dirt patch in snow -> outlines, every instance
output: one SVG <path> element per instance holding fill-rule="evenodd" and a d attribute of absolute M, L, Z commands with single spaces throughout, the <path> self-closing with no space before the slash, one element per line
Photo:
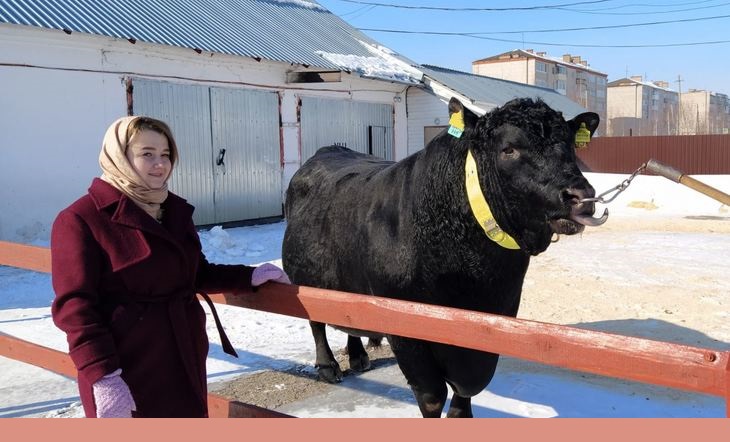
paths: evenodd
<path fill-rule="evenodd" d="M 254 405 L 272 410 L 292 402 L 323 394 L 338 386 L 318 380 L 316 369 L 311 366 L 298 365 L 289 369 L 281 371 L 264 371 L 232 380 L 215 389 L 215 393 L 232 400 Z M 371 370 L 389 364 L 394 364 L 395 360 L 389 346 L 385 343 L 380 346 L 367 348 L 371 363 Z M 350 370 L 345 348 L 336 352 L 335 356 L 345 376 L 356 376 L 360 373 Z"/>

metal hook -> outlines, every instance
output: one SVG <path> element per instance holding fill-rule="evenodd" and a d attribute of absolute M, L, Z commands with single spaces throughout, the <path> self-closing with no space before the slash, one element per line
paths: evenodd
<path fill-rule="evenodd" d="M 590 224 L 588 225 L 594 226 L 598 226 L 604 224 L 607 220 L 609 215 L 608 210 L 606 207 L 601 217 L 597 218 L 593 217 L 588 218 L 595 224 Z"/>
<path fill-rule="evenodd" d="M 603 216 L 602 214 L 600 218 L 594 218 L 592 219 L 596 220 L 597 226 L 599 226 L 604 223 L 608 220 L 608 209 L 603 209 Z"/>

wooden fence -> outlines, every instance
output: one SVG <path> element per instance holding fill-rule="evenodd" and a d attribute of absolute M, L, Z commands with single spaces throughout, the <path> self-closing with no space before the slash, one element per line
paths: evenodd
<path fill-rule="evenodd" d="M 259 289 L 255 297 L 244 294 L 211 294 L 214 302 L 291 316 L 359 329 L 377 331 L 491 352 L 553 366 L 722 397 L 726 400 L 726 414 L 730 418 L 730 353 L 678 344 L 619 335 L 451 308 L 301 286 L 269 283 Z M 76 376 L 69 357 L 60 352 L 28 343 L 6 335 L 0 335 L 0 355 L 30 363 L 69 376 Z M 45 248 L 0 241 L 0 264 L 42 272 L 50 272 L 50 252 Z M 267 410 L 209 395 L 209 405 L 211 417 L 240 417 L 285 416 Z"/>
<path fill-rule="evenodd" d="M 586 148 L 577 151 L 583 171 L 603 173 L 632 173 L 642 164 L 652 158 L 690 175 L 730 174 L 730 135 L 688 135 L 684 136 L 649 136 L 627 137 L 594 137 Z"/>

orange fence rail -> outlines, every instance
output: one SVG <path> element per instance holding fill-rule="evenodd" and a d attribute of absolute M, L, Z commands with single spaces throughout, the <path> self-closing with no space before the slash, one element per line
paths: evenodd
<path fill-rule="evenodd" d="M 211 294 L 213 302 L 275 313 L 364 330 L 371 330 L 481 350 L 563 368 L 723 397 L 726 402 L 726 414 L 730 418 L 730 353 L 678 344 L 587 330 L 571 327 L 451 308 L 301 286 L 270 283 L 260 288 L 256 294 Z M 0 265 L 9 265 L 44 272 L 50 272 L 49 249 L 0 241 Z M 39 349 L 28 347 L 10 356 L 45 368 L 46 359 L 32 358 Z M 226 404 L 217 402 L 217 398 L 210 402 L 211 414 L 225 415 Z M 5 346 L 0 338 L 0 354 L 5 354 Z"/>
<path fill-rule="evenodd" d="M 77 377 L 77 372 L 69 355 L 63 352 L 20 339 L 0 332 L 0 355 L 6 357 L 43 368 L 61 375 L 72 378 Z M 215 394 L 210 393 L 208 399 L 209 416 L 214 418 L 233 417 L 257 418 L 266 417 L 293 417 L 284 414 L 252 405 L 230 400 Z"/>

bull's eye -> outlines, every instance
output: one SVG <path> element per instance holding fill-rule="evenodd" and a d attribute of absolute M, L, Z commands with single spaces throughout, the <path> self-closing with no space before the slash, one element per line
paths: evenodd
<path fill-rule="evenodd" d="M 511 146 L 507 146 L 502 150 L 500 155 L 502 159 L 507 160 L 512 160 L 517 159 L 520 155 L 519 151 Z"/>

